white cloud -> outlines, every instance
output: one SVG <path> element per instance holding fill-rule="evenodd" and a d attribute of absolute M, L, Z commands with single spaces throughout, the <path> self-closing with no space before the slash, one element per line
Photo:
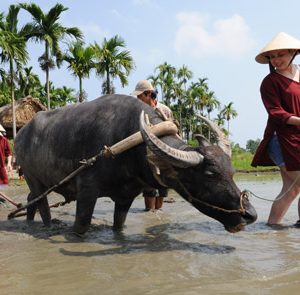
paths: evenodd
<path fill-rule="evenodd" d="M 240 57 L 252 49 L 254 42 L 251 36 L 251 32 L 244 19 L 238 15 L 234 15 L 230 18 L 217 20 L 213 22 L 211 32 L 208 27 L 210 18 L 206 15 L 202 15 L 198 13 L 179 13 L 177 16 L 180 26 L 176 33 L 175 44 L 175 49 L 178 54 L 183 55 L 189 54 L 194 57 L 199 58 L 210 56 L 217 57 Z"/>
<path fill-rule="evenodd" d="M 99 43 L 100 41 L 98 40 L 101 40 L 105 37 L 110 36 L 110 33 L 101 28 L 98 24 L 94 24 L 90 23 L 92 24 L 81 25 L 77 25 L 77 27 L 79 27 L 83 34 L 85 38 L 85 42 L 88 43 L 92 43 L 95 41 Z"/>

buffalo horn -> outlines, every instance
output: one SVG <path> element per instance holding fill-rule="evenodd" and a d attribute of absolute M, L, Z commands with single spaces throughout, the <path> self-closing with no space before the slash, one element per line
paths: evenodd
<path fill-rule="evenodd" d="M 209 127 L 213 132 L 215 135 L 217 139 L 217 143 L 220 148 L 230 157 L 231 157 L 231 146 L 227 136 L 224 133 L 219 126 L 212 121 L 207 118 L 203 116 L 198 114 L 197 116 L 201 119 L 206 122 Z"/>
<path fill-rule="evenodd" d="M 185 151 L 179 150 L 169 146 L 163 142 L 150 131 L 148 126 L 145 124 L 145 120 L 144 111 L 142 111 L 140 115 L 140 130 L 144 141 L 151 151 L 158 156 L 168 161 L 171 165 L 182 168 L 186 168 L 191 166 L 195 166 L 203 161 L 203 156 L 197 152 L 193 151 Z"/>

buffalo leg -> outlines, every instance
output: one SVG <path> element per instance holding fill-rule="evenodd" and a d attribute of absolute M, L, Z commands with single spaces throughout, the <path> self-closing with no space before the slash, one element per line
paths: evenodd
<path fill-rule="evenodd" d="M 37 202 L 37 206 L 39 210 L 40 214 L 40 215 L 45 226 L 50 226 L 51 224 L 51 215 L 49 206 L 47 197 L 45 197 L 40 200 L 40 201 Z"/>
<path fill-rule="evenodd" d="M 130 200 L 126 203 L 121 203 L 115 202 L 114 217 L 113 230 L 117 231 L 121 231 L 123 229 L 127 214 L 131 206 L 134 199 L 133 199 L 131 200 Z"/>
<path fill-rule="evenodd" d="M 48 202 L 47 197 L 44 197 L 44 198 L 37 202 L 31 205 L 27 208 L 27 221 L 33 221 L 37 210 L 38 208 L 43 222 L 45 226 L 50 226 L 51 222 L 51 215 L 49 206 Z M 32 193 L 30 193 L 27 198 L 28 202 L 34 200 Z"/>
<path fill-rule="evenodd" d="M 76 215 L 75 222 L 73 228 L 74 232 L 79 234 L 83 234 L 87 231 L 89 227 L 91 222 L 92 216 L 96 202 L 97 198 L 91 198 L 93 199 L 89 199 L 79 200 L 77 201 L 76 210 Z"/>
<path fill-rule="evenodd" d="M 38 208 L 40 215 L 45 226 L 50 226 L 51 222 L 51 215 L 49 206 L 47 198 L 48 197 L 44 197 L 44 198 L 31 205 L 27 208 L 27 221 L 33 221 Z M 27 199 L 28 202 L 32 201 L 35 198 L 31 192 L 30 192 Z"/>
<path fill-rule="evenodd" d="M 37 210 L 37 204 L 35 203 L 33 204 L 27 208 L 27 221 L 33 221 Z M 30 192 L 27 198 L 27 202 L 29 202 L 33 200 L 33 196 L 31 192 Z"/>

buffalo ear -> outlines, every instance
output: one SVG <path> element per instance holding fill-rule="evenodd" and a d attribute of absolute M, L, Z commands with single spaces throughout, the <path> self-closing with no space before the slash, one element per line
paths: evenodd
<path fill-rule="evenodd" d="M 199 144 L 199 146 L 205 146 L 203 147 L 211 146 L 211 144 L 203 135 L 199 134 L 194 134 L 194 138 L 196 138 Z"/>

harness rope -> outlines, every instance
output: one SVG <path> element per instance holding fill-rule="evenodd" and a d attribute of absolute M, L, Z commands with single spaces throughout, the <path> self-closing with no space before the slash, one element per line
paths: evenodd
<path fill-rule="evenodd" d="M 177 182 L 180 186 L 184 192 L 184 193 L 187 197 L 187 199 L 190 203 L 194 202 L 199 203 L 215 210 L 221 211 L 227 213 L 238 213 L 244 215 L 246 214 L 246 210 L 244 209 L 243 202 L 245 199 L 248 200 L 248 196 L 245 192 L 241 192 L 240 197 L 240 208 L 238 209 L 227 209 L 213 205 L 207 202 L 194 198 L 190 193 L 180 181 L 177 181 Z"/>
<path fill-rule="evenodd" d="M 201 200 L 200 200 L 193 198 L 191 199 L 194 201 L 202 204 L 213 209 L 225 212 L 226 213 L 238 213 L 244 215 L 246 214 L 246 211 L 243 206 L 243 200 L 248 200 L 248 195 L 244 193 L 246 192 L 241 192 L 240 197 L 240 208 L 238 209 L 226 209 L 221 207 L 215 206 Z"/>
<path fill-rule="evenodd" d="M 238 209 L 227 209 L 213 205 L 207 202 L 194 198 L 181 181 L 177 178 L 173 178 L 176 182 L 177 185 L 180 189 L 180 194 L 185 197 L 186 200 L 190 203 L 194 202 L 199 203 L 206 206 L 207 207 L 227 213 L 239 213 L 243 215 L 245 215 L 246 211 L 243 206 L 243 201 L 244 199 L 248 200 L 248 195 L 245 191 L 241 192 L 240 197 L 240 208 Z M 164 187 L 168 187 L 168 185 L 161 179 L 160 174 L 160 168 L 158 167 L 152 159 L 151 161 L 149 155 L 148 157 L 148 161 L 151 167 L 155 168 L 153 170 L 152 168 L 152 173 L 157 182 Z"/>
<path fill-rule="evenodd" d="M 92 157 L 88 159 L 84 159 L 79 162 L 81 165 L 75 170 L 59 182 L 51 187 L 43 193 L 37 197 L 27 203 L 26 205 L 18 204 L 17 209 L 13 211 L 8 215 L 8 219 L 15 218 L 16 214 L 37 202 L 47 196 L 51 192 L 68 181 L 74 177 L 87 167 L 92 166 L 96 162 L 98 158 L 103 156 L 106 157 L 110 157 L 114 158 L 116 154 L 119 154 L 132 147 L 135 146 L 143 141 L 140 132 L 136 132 L 138 133 L 133 134 L 125 139 L 117 143 L 111 147 L 105 145 L 99 153 Z M 178 131 L 177 127 L 172 122 L 168 121 L 169 122 L 164 121 L 156 125 L 152 125 L 154 134 L 160 135 L 167 134 L 172 134 Z M 129 147 L 125 148 L 124 142 L 126 142 Z M 60 205 L 65 204 L 64 202 L 61 202 Z"/>
<path fill-rule="evenodd" d="M 248 198 L 250 194 L 251 195 L 259 199 L 271 202 L 273 202 L 273 203 L 280 200 L 289 192 L 299 179 L 300 177 L 300 171 L 298 175 L 287 190 L 283 193 L 277 196 L 274 200 L 261 197 L 249 190 L 246 189 L 242 192 L 248 195 Z"/>
<path fill-rule="evenodd" d="M 59 182 L 51 187 L 43 193 L 26 204 L 18 207 L 19 208 L 14 211 L 13 211 L 8 215 L 8 219 L 11 219 L 15 217 L 17 213 L 24 210 L 38 201 L 45 197 L 51 192 L 74 177 L 83 170 L 88 167 L 93 165 L 97 159 L 103 155 L 103 153 L 107 151 L 107 147 L 105 146 L 98 154 L 86 160 L 87 159 L 84 159 L 79 162 L 83 165 L 80 166 L 70 174 Z M 60 202 L 59 205 L 55 204 L 51 206 L 53 207 L 58 206 L 63 204 L 64 206 L 66 202 Z"/>

